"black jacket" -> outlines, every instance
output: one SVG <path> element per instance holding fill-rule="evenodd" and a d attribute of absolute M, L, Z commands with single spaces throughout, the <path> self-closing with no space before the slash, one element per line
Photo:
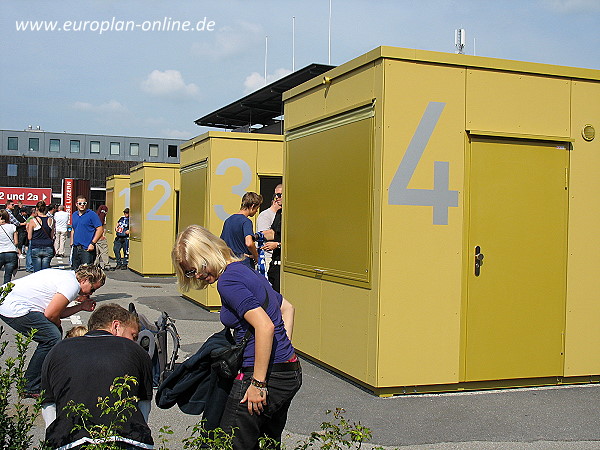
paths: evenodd
<path fill-rule="evenodd" d="M 159 408 L 167 409 L 177 404 L 182 412 L 189 414 L 196 415 L 203 413 L 203 418 L 207 421 L 204 425 L 206 429 L 210 430 L 218 427 L 233 381 L 220 378 L 211 369 L 211 360 L 210 355 L 212 351 L 225 346 L 229 346 L 233 343 L 228 329 L 225 328 L 209 337 L 196 354 L 189 358 L 181 364 L 165 379 L 156 392 L 156 403 Z"/>

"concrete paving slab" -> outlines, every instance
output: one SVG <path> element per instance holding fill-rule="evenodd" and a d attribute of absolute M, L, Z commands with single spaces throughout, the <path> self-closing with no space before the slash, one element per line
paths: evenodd
<path fill-rule="evenodd" d="M 294 448 L 294 444 L 318 429 L 322 421 L 330 421 L 331 417 L 325 411 L 344 407 L 346 418 L 369 427 L 373 432 L 372 444 L 389 449 L 393 448 L 450 450 L 455 449 L 478 449 L 485 450 L 508 449 L 570 449 L 600 449 L 600 384 L 538 388 L 514 389 L 460 393 L 410 395 L 388 398 L 378 398 L 335 374 L 303 359 L 303 387 L 292 403 L 286 429 L 285 442 L 289 448 Z M 134 302 L 138 311 L 152 321 L 159 317 L 161 311 L 167 311 L 175 320 L 182 342 L 180 361 L 194 353 L 211 334 L 221 329 L 218 313 L 209 312 L 179 295 L 174 278 L 144 278 L 130 271 L 108 272 L 107 284 L 94 296 L 99 303 L 114 302 L 126 307 L 130 302 Z M 168 448 L 174 449 L 181 448 L 180 439 L 189 435 L 188 427 L 192 426 L 201 418 L 184 414 L 176 408 L 164 410 L 153 407 L 149 422 L 157 442 L 159 428 L 168 424 L 175 433 Z M 43 421 L 40 416 L 35 425 L 35 442 L 43 437 L 44 430 Z M 85 323 L 90 313 L 82 312 L 77 319 Z M 67 331 L 72 324 L 66 319 L 62 326 Z M 10 337 L 13 331 L 5 326 Z M 17 276 L 26 275 L 21 270 Z M 9 352 L 15 349 L 11 344 Z M 361 448 L 373 448 L 369 445 Z"/>

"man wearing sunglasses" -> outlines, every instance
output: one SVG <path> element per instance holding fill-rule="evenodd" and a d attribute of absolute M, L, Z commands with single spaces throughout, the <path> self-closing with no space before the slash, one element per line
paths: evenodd
<path fill-rule="evenodd" d="M 71 237 L 72 251 L 71 266 L 72 270 L 76 270 L 81 264 L 93 264 L 96 257 L 96 244 L 103 233 L 103 225 L 98 215 L 87 207 L 87 200 L 85 196 L 79 195 L 76 200 L 77 211 L 72 214 L 72 226 Z"/>
<path fill-rule="evenodd" d="M 278 184 L 275 188 L 271 206 L 260 213 L 256 222 L 256 231 L 261 232 L 271 229 L 276 213 L 282 208 L 282 184 Z M 268 271 L 272 257 L 273 251 L 271 250 L 264 249 L 265 261 L 265 270 Z"/>

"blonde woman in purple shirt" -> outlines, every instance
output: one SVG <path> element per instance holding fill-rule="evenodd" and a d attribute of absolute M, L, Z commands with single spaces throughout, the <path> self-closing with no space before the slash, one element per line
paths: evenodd
<path fill-rule="evenodd" d="M 291 341 L 294 317 L 294 307 L 278 293 L 274 291 L 264 276 L 244 265 L 241 259 L 235 256 L 224 241 L 198 225 L 191 225 L 178 235 L 172 254 L 173 261 L 181 288 L 186 291 L 192 288 L 202 289 L 218 281 L 217 287 L 222 303 L 220 315 L 221 322 L 235 331 L 236 342 L 239 342 L 250 328 L 254 330 L 245 351 L 242 369 L 234 381 L 221 421 L 221 427 L 226 431 L 234 430 L 234 450 L 247 450 L 258 449 L 258 438 L 265 435 L 279 442 L 287 419 L 287 413 L 293 397 L 300 388 L 302 381 L 302 372 Z"/>

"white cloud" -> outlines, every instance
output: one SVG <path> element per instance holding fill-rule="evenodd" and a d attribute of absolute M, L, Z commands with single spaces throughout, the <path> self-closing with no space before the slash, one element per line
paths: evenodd
<path fill-rule="evenodd" d="M 193 83 L 186 84 L 181 73 L 176 70 L 165 70 L 167 71 L 153 70 L 141 84 L 141 89 L 145 92 L 154 96 L 161 97 L 167 97 L 175 99 L 190 98 L 197 98 L 199 95 L 199 89 L 197 85 Z"/>
<path fill-rule="evenodd" d="M 78 101 L 72 104 L 72 108 L 76 110 L 97 113 L 125 113 L 129 112 L 127 108 L 123 104 L 113 99 L 108 102 L 98 105 L 94 105 L 90 103 L 86 102 L 82 102 Z"/>
<path fill-rule="evenodd" d="M 260 39 L 264 39 L 264 32 L 262 26 L 247 22 L 238 21 L 236 26 L 225 26 L 215 31 L 210 35 L 214 38 L 213 42 L 198 42 L 193 44 L 191 49 L 193 53 L 199 56 L 208 57 L 216 59 L 223 59 L 240 53 L 260 42 Z"/>
<path fill-rule="evenodd" d="M 197 135 L 198 135 L 198 132 L 194 133 L 186 130 L 166 129 L 165 129 L 161 131 L 161 135 L 168 138 L 179 139 L 183 139 L 188 140 Z"/>
<path fill-rule="evenodd" d="M 552 9 L 559 12 L 564 12 L 568 13 L 573 12 L 579 12 L 600 11 L 600 1 L 596 0 L 541 0 Z"/>
<path fill-rule="evenodd" d="M 267 84 L 271 83 L 293 72 L 290 69 L 280 68 L 271 74 L 267 74 L 267 78 L 265 83 L 265 77 L 257 72 L 254 72 L 248 76 L 246 78 L 244 82 L 244 93 L 248 94 L 258 89 L 263 87 Z"/>

